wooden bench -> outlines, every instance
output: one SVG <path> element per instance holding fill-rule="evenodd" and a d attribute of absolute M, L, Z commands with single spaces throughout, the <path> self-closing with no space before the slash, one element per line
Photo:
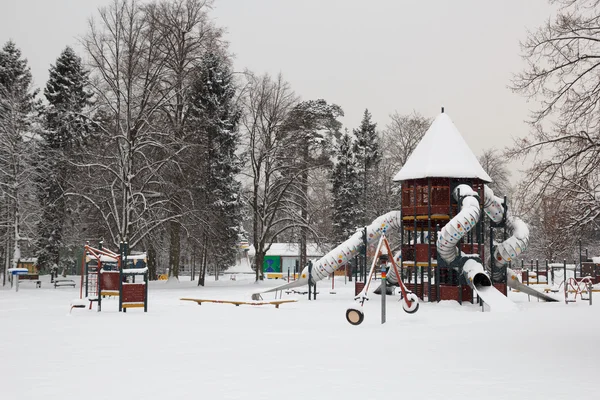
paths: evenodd
<path fill-rule="evenodd" d="M 62 286 L 69 286 L 76 287 L 76 285 L 75 281 L 71 280 L 55 280 L 54 283 L 54 288 L 56 288 Z"/>
<path fill-rule="evenodd" d="M 203 302 L 207 303 L 232 304 L 236 306 L 245 305 L 261 306 L 259 305 L 273 305 L 278 309 L 280 304 L 288 303 L 297 302 L 297 300 L 280 300 L 260 302 L 261 301 L 234 301 L 222 300 L 202 299 L 184 298 L 179 299 L 185 301 L 190 301 L 195 302 L 200 306 Z"/>

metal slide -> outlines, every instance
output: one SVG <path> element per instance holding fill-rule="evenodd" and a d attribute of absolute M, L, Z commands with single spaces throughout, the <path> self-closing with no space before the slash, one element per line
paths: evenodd
<path fill-rule="evenodd" d="M 335 248 L 313 264 L 312 273 L 312 282 L 314 283 L 327 277 L 337 269 L 346 264 L 352 258 L 357 255 L 363 241 L 361 229 L 353 234 L 350 238 Z M 367 228 L 367 244 L 378 241 L 382 233 L 385 233 L 392 229 L 399 230 L 401 225 L 401 211 L 392 211 L 375 219 Z M 308 268 L 305 267 L 297 280 L 286 284 L 256 293 L 252 295 L 252 299 L 260 299 L 260 294 L 300 287 L 308 284 Z"/>
<path fill-rule="evenodd" d="M 519 279 L 517 274 L 511 269 L 507 267 L 507 282 L 508 286 L 514 289 L 527 294 L 543 300 L 547 302 L 556 302 L 561 301 L 544 293 L 540 292 L 533 288 L 522 283 Z"/>
<path fill-rule="evenodd" d="M 505 265 L 525 250 L 528 244 L 529 238 L 529 230 L 526 224 L 520 218 L 512 216 L 508 216 L 507 221 L 508 227 L 513 232 L 512 236 L 495 247 L 494 258 L 496 265 Z M 502 221 L 503 215 L 503 199 L 495 196 L 492 190 L 486 185 L 484 189 L 485 194 L 484 209 L 490 218 L 496 222 Z M 538 291 L 531 287 L 525 285 L 519 281 L 518 276 L 513 270 L 507 267 L 507 286 L 548 302 L 557 302 L 558 300 L 550 296 Z"/>
<path fill-rule="evenodd" d="M 468 283 L 475 291 L 490 307 L 493 311 L 500 311 L 513 309 L 515 305 L 511 301 L 492 286 L 491 281 L 478 258 L 459 253 L 456 245 L 476 224 L 480 216 L 478 194 L 467 185 L 460 185 L 452 192 L 456 200 L 461 202 L 461 211 L 443 227 L 438 237 L 437 246 L 439 256 L 447 262 L 450 263 L 460 257 L 466 259 L 463 265 L 463 273 Z M 495 246 L 493 257 L 497 265 L 504 265 L 520 254 L 526 249 L 529 239 L 529 231 L 527 226 L 520 218 L 509 216 L 507 220 L 508 227 L 513 231 L 512 236 L 503 242 Z M 484 211 L 493 221 L 498 222 L 503 221 L 505 210 L 502 205 L 503 200 L 494 195 L 491 189 L 485 185 L 484 190 Z M 521 289 L 523 286 L 527 288 L 524 292 L 546 301 L 558 301 L 553 298 L 524 285 L 518 281 L 517 275 L 507 267 L 507 282 L 508 286 Z"/>

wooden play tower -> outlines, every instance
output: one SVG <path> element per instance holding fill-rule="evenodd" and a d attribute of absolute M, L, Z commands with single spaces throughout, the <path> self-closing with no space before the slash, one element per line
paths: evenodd
<path fill-rule="evenodd" d="M 479 196 L 480 207 L 483 211 L 484 194 L 484 185 L 492 181 L 442 108 L 442 113 L 435 120 L 394 180 L 400 182 L 402 190 L 401 206 L 402 216 L 401 240 L 402 258 L 401 280 L 423 301 L 455 300 L 460 303 L 473 300 L 473 292 L 463 276 L 461 263 L 448 264 L 438 256 L 436 245 L 439 232 L 459 211 L 459 203 L 452 194 L 458 185 L 463 184 L 469 185 Z M 481 216 L 474 229 L 464 236 L 457 246 L 463 253 L 476 256 L 485 261 L 484 238 L 484 212 Z M 494 285 L 506 295 L 506 284 L 498 280 Z"/>

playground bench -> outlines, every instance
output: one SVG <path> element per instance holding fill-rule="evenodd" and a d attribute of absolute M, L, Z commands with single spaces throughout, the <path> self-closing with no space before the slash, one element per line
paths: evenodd
<path fill-rule="evenodd" d="M 55 280 L 54 284 L 54 288 L 55 288 L 62 286 L 69 286 L 76 287 L 76 284 L 74 280 Z"/>
<path fill-rule="evenodd" d="M 295 302 L 298 300 L 279 300 L 264 302 L 260 302 L 254 301 L 250 302 L 244 301 L 232 301 L 222 300 L 202 299 L 182 298 L 179 300 L 186 301 L 191 301 L 196 302 L 199 306 L 204 302 L 209 303 L 230 304 L 234 304 L 235 306 L 246 305 L 260 306 L 261 305 L 274 305 L 277 309 L 282 304 Z"/>
<path fill-rule="evenodd" d="M 20 280 L 19 283 L 22 284 L 26 282 L 35 283 L 36 287 L 37 288 L 41 288 L 41 280 Z"/>

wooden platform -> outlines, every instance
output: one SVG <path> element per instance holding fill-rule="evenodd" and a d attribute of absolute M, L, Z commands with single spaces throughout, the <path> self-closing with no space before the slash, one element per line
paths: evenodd
<path fill-rule="evenodd" d="M 266 305 L 273 305 L 278 309 L 280 304 L 288 303 L 297 302 L 297 300 L 285 300 L 263 301 L 264 302 L 258 301 L 236 301 L 222 300 L 202 299 L 184 298 L 179 299 L 185 301 L 191 301 L 196 302 L 199 306 L 203 303 L 211 303 L 228 304 L 232 304 L 236 306 L 245 305 L 251 305 L 255 306 Z"/>
<path fill-rule="evenodd" d="M 450 219 L 449 215 L 439 214 L 432 214 L 431 216 L 431 220 L 448 220 Z M 419 221 L 424 221 L 428 220 L 429 217 L 426 215 L 417 215 L 416 218 Z M 403 221 L 411 221 L 415 219 L 415 216 L 411 215 L 406 215 L 408 216 L 403 216 Z"/>
<path fill-rule="evenodd" d="M 413 261 L 404 261 L 403 260 L 402 265 L 404 268 L 413 267 L 415 266 L 415 262 Z M 429 266 L 428 262 L 416 262 L 416 266 L 419 267 L 427 267 Z M 434 268 L 437 266 L 437 262 L 433 261 L 431 263 L 431 267 Z"/>

